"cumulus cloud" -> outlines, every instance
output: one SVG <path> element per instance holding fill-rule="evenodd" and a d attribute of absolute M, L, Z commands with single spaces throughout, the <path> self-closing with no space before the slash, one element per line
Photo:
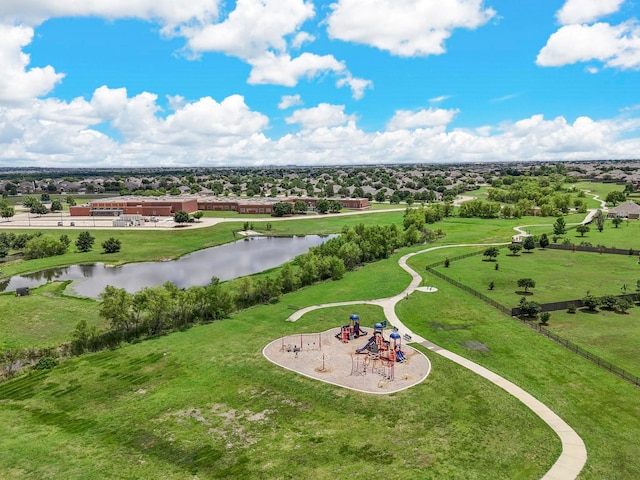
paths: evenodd
<path fill-rule="evenodd" d="M 49 93 L 57 83 L 61 81 L 64 75 L 56 72 L 50 65 L 42 68 L 28 68 L 30 56 L 22 52 L 22 48 L 31 43 L 34 33 L 32 28 L 27 26 L 10 26 L 0 24 L 0 76 L 0 104 L 12 104 L 21 103 L 36 97 Z"/>
<path fill-rule="evenodd" d="M 387 124 L 387 131 L 422 128 L 428 128 L 438 126 L 443 126 L 449 124 L 460 110 L 451 110 L 430 108 L 425 110 L 413 111 L 402 110 L 396 111 L 393 117 Z"/>
<path fill-rule="evenodd" d="M 287 42 L 285 37 L 297 31 L 303 22 L 315 15 L 313 3 L 307 3 L 302 0 L 238 0 L 235 8 L 224 21 L 216 24 L 210 24 L 203 27 L 187 28 L 182 29 L 182 34 L 187 36 L 189 46 L 195 51 L 218 51 L 244 59 L 256 57 L 271 49 L 280 52 L 287 50 Z"/>
<path fill-rule="evenodd" d="M 557 12 L 557 17 L 559 22 L 564 25 L 573 24 L 590 23 L 604 16 L 617 12 L 625 0 L 567 0 L 561 9 Z"/>
<path fill-rule="evenodd" d="M 517 158 L 523 160 L 559 160 L 605 158 L 636 158 L 640 147 L 640 139 L 629 136 L 640 129 L 640 122 L 633 105 L 618 118 L 598 121 L 582 116 L 570 123 L 562 116 L 548 119 L 539 114 L 510 123 L 484 126 L 469 130 L 447 128 L 457 111 L 431 108 L 417 111 L 397 111 L 384 130 L 368 132 L 357 127 L 356 115 L 345 113 L 345 106 L 322 103 L 312 108 L 298 109 L 285 119 L 288 124 L 301 126 L 299 131 L 275 139 L 264 136 L 270 122 L 264 114 L 251 110 L 241 95 L 233 95 L 219 101 L 209 97 L 188 102 L 183 99 L 175 103 L 176 110 L 167 115 L 160 109 L 156 96 L 147 92 L 128 97 L 126 90 L 101 87 L 95 91 L 90 99 L 76 98 L 68 102 L 55 99 L 36 100 L 27 105 L 0 107 L 0 165 L 81 166 L 184 166 L 317 164 L 321 165 L 423 162 L 508 161 Z M 119 141 L 99 131 L 105 124 L 118 131 Z M 298 102 L 298 97 L 292 96 L 284 101 L 290 104 Z"/>
<path fill-rule="evenodd" d="M 232 95 L 219 102 L 209 97 L 185 104 L 166 117 L 161 117 L 156 95 L 146 92 L 128 98 L 126 89 L 112 89 L 102 87 L 96 90 L 89 101 L 79 97 L 67 102 L 56 99 L 35 100 L 29 105 L 0 108 L 0 162 L 16 165 L 20 162 L 32 165 L 77 166 L 89 163 L 96 166 L 121 165 L 127 166 L 151 164 L 159 165 L 186 164 L 196 157 L 208 162 L 214 156 L 218 159 L 225 159 L 244 145 L 264 144 L 262 130 L 268 128 L 268 118 L 264 115 L 250 110 L 241 96 Z M 108 123 L 121 134 L 123 139 L 120 143 L 97 130 L 98 124 Z"/>
<path fill-rule="evenodd" d="M 546 44 L 539 53 L 535 63 L 541 66 L 559 66 L 581 62 L 596 60 L 603 62 L 606 67 L 625 69 L 640 69 L 640 26 L 635 22 L 629 21 L 619 25 L 613 26 L 607 23 L 598 23 L 591 25 L 568 25 L 562 27 L 550 37 Z"/>
<path fill-rule="evenodd" d="M 333 105 L 325 103 L 321 103 L 316 107 L 296 110 L 292 115 L 286 118 L 287 124 L 299 124 L 305 130 L 311 130 L 329 127 L 333 127 L 346 124 L 349 122 L 355 122 L 355 116 L 344 114 L 344 105 Z"/>
<path fill-rule="evenodd" d="M 186 2 L 177 2 L 173 0 L 84 0 L 80 1 L 58 0 L 3 0 L 0 4 L 0 19 L 8 23 L 25 23 L 29 25 L 36 25 L 49 18 L 60 17 L 82 17 L 95 16 L 112 19 L 121 18 L 137 18 L 145 20 L 156 20 L 167 26 L 174 26 L 191 22 L 208 23 L 217 17 L 219 0 L 190 0 Z"/>
<path fill-rule="evenodd" d="M 452 35 L 453 30 L 460 28 L 474 29 L 488 22 L 495 14 L 494 10 L 483 6 L 483 0 L 339 0 L 331 6 L 332 11 L 327 20 L 329 35 L 333 38 L 372 46 L 399 56 L 424 56 L 445 53 L 444 41 Z"/>
<path fill-rule="evenodd" d="M 294 106 L 298 106 L 303 104 L 301 97 L 298 93 L 294 95 L 288 95 L 282 96 L 281 100 L 277 107 L 280 109 L 286 109 L 290 108 Z"/>

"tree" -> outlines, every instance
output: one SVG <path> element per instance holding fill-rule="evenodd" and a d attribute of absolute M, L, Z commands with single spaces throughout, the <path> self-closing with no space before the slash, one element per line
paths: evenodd
<path fill-rule="evenodd" d="M 494 290 L 495 286 L 495 284 L 492 280 L 489 284 L 489 290 Z"/>
<path fill-rule="evenodd" d="M 293 211 L 293 205 L 288 202 L 275 202 L 272 207 L 273 215 L 277 217 L 282 217 L 286 215 L 290 215 Z"/>
<path fill-rule="evenodd" d="M 308 206 L 306 202 L 301 200 L 294 202 L 294 204 L 293 209 L 295 213 L 300 214 L 306 213 L 308 210 Z"/>
<path fill-rule="evenodd" d="M 204 216 L 204 212 L 202 211 L 197 211 L 192 214 L 192 218 L 199 222 L 202 217 Z"/>
<path fill-rule="evenodd" d="M 548 325 L 551 315 L 549 312 L 542 312 L 540 315 L 540 320 L 541 324 L 545 326 Z"/>
<path fill-rule="evenodd" d="M 623 219 L 617 216 L 612 219 L 612 222 L 615 228 L 617 228 L 623 223 Z"/>
<path fill-rule="evenodd" d="M 46 206 L 45 206 L 40 202 L 38 201 L 37 203 L 33 204 L 30 208 L 30 213 L 38 215 L 44 215 L 48 213 L 49 211 Z"/>
<path fill-rule="evenodd" d="M 76 205 L 76 201 L 74 197 L 68 196 L 70 197 L 66 197 L 66 202 L 68 205 L 69 206 L 74 206 Z"/>
<path fill-rule="evenodd" d="M 583 306 L 587 308 L 587 310 L 591 312 L 595 312 L 600 303 L 600 299 L 597 298 L 592 295 L 588 294 L 581 300 Z"/>
<path fill-rule="evenodd" d="M 520 244 L 516 243 L 513 243 L 509 245 L 508 248 L 512 253 L 513 256 L 516 256 L 523 248 L 524 247 Z"/>
<path fill-rule="evenodd" d="M 316 209 L 319 213 L 323 214 L 328 212 L 330 208 L 330 202 L 325 199 L 321 199 L 317 201 Z"/>
<path fill-rule="evenodd" d="M 549 244 L 550 243 L 548 237 L 546 233 L 543 233 L 540 238 L 539 240 L 539 244 L 542 249 L 545 249 Z"/>
<path fill-rule="evenodd" d="M 379 203 L 381 203 L 385 202 L 386 197 L 385 195 L 385 191 L 382 189 L 378 191 L 375 196 L 375 201 Z"/>
<path fill-rule="evenodd" d="M 11 205 L 5 202 L 3 202 L 0 206 L 0 216 L 5 219 L 7 219 L 7 220 L 15 215 L 15 208 Z"/>
<path fill-rule="evenodd" d="M 36 204 L 41 203 L 35 196 L 27 196 L 23 198 L 22 202 L 24 207 L 29 209 L 36 205 Z"/>
<path fill-rule="evenodd" d="M 563 217 L 558 217 L 556 221 L 553 226 L 553 231 L 554 235 L 559 235 L 557 236 L 564 235 L 566 232 L 566 223 Z"/>
<path fill-rule="evenodd" d="M 343 208 L 343 204 L 339 201 L 335 200 L 329 202 L 329 211 L 332 213 L 339 213 L 342 208 Z"/>
<path fill-rule="evenodd" d="M 623 202 L 626 200 L 626 195 L 624 192 L 620 191 L 613 191 L 608 193 L 605 199 L 606 202 L 609 203 L 613 204 L 614 206 L 618 203 Z"/>
<path fill-rule="evenodd" d="M 590 227 L 586 225 L 582 224 L 581 224 L 576 227 L 576 231 L 581 234 L 579 235 L 582 237 L 584 237 L 585 233 L 587 233 L 590 231 Z"/>
<path fill-rule="evenodd" d="M 602 211 L 603 210 L 597 210 L 596 214 L 594 215 L 594 219 L 595 219 L 598 231 L 601 232 L 603 231 L 605 222 L 605 217 Z"/>
<path fill-rule="evenodd" d="M 527 292 L 529 288 L 535 288 L 536 283 L 533 279 L 529 278 L 520 278 L 522 279 L 518 279 L 517 284 L 518 287 L 524 288 L 524 291 Z"/>
<path fill-rule="evenodd" d="M 532 301 L 528 301 L 523 297 L 520 302 L 519 306 L 521 315 L 531 318 L 535 318 L 541 310 L 541 307 L 539 303 Z"/>
<path fill-rule="evenodd" d="M 62 204 L 59 200 L 55 199 L 56 200 L 53 200 L 50 207 L 50 211 L 53 212 L 59 211 L 63 210 Z"/>
<path fill-rule="evenodd" d="M 483 254 L 486 258 L 487 256 L 490 261 L 496 260 L 495 259 L 500 253 L 498 248 L 494 246 L 490 247 L 488 247 L 484 252 Z"/>
<path fill-rule="evenodd" d="M 87 231 L 85 231 L 80 233 L 75 243 L 76 246 L 79 252 L 90 252 L 96 239 Z"/>
<path fill-rule="evenodd" d="M 522 244 L 524 249 L 529 253 L 531 250 L 535 249 L 535 241 L 533 236 L 528 236 L 524 238 L 523 244 Z"/>
<path fill-rule="evenodd" d="M 174 222 L 178 224 L 188 223 L 189 219 L 189 214 L 185 211 L 181 210 L 174 213 Z"/>
<path fill-rule="evenodd" d="M 444 261 L 444 266 L 445 268 L 449 268 L 450 264 L 450 259 L 448 258 L 447 257 Z"/>
<path fill-rule="evenodd" d="M 38 236 L 40 237 L 35 237 L 26 242 L 23 252 L 27 259 L 45 258 L 66 253 L 67 247 L 64 243 L 57 239 L 51 238 L 52 237 Z"/>
<path fill-rule="evenodd" d="M 110 237 L 101 244 L 102 247 L 105 253 L 109 254 L 110 253 L 116 253 L 120 251 L 121 247 L 121 242 L 120 240 L 113 237 Z"/>

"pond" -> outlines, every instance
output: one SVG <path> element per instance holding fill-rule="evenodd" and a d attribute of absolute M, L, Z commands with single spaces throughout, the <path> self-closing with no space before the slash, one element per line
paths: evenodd
<path fill-rule="evenodd" d="M 281 265 L 306 252 L 312 247 L 324 242 L 332 236 L 308 235 L 288 237 L 250 237 L 234 242 L 198 251 L 173 261 L 132 263 L 116 267 L 111 267 L 101 263 L 54 268 L 6 279 L 0 283 L 0 292 L 11 291 L 24 287 L 33 288 L 53 280 L 60 281 L 73 280 L 72 289 L 79 296 L 97 298 L 107 285 L 123 288 L 132 293 L 147 287 L 161 285 L 166 282 L 172 282 L 181 288 L 199 285 L 207 285 L 214 276 L 224 281 L 260 272 Z"/>

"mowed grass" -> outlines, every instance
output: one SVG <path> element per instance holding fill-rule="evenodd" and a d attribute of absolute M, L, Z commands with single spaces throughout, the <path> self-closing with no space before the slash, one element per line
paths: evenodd
<path fill-rule="evenodd" d="M 433 355 L 433 372 L 425 382 L 409 390 L 387 396 L 361 394 L 315 381 L 275 366 L 263 358 L 260 350 L 271 340 L 290 333 L 318 331 L 345 323 L 354 307 L 315 312 L 294 323 L 285 322 L 287 298 L 281 304 L 249 309 L 234 318 L 112 351 L 88 355 L 64 363 L 47 373 L 30 375 L 0 385 L 0 434 L 3 439 L 3 454 L 0 458 L 1 478 L 167 478 L 328 478 L 412 478 L 539 479 L 559 455 L 559 441 L 546 425 L 509 395 L 468 371 Z M 374 307 L 356 307 L 367 321 L 381 318 L 381 312 Z"/>
<path fill-rule="evenodd" d="M 438 271 L 489 297 L 506 306 L 515 307 L 524 295 L 524 289 L 516 285 L 519 278 L 532 278 L 537 285 L 526 294 L 527 299 L 542 303 L 580 299 L 589 293 L 595 296 L 623 293 L 622 287 L 635 288 L 636 282 L 640 277 L 640 268 L 636 256 L 604 254 L 564 250 L 536 249 L 530 253 L 523 253 L 517 256 L 512 256 L 507 248 L 502 248 L 496 262 L 488 261 L 481 255 L 451 262 L 449 269 L 443 266 L 435 267 Z M 494 290 L 489 290 L 489 283 L 494 281 Z M 499 270 L 495 270 L 495 263 L 499 264 Z"/>
<path fill-rule="evenodd" d="M 570 339 L 574 343 L 636 376 L 640 377 L 640 355 L 638 355 L 638 345 L 640 345 L 640 309 L 637 305 L 626 314 L 621 314 L 610 311 L 600 310 L 595 314 L 580 309 L 574 314 L 570 314 L 565 311 L 552 312 L 550 321 L 547 328 L 564 338 Z"/>
<path fill-rule="evenodd" d="M 36 289 L 32 289 L 29 296 L 17 297 L 12 293 L 0 294 L 0 355 L 4 350 L 29 348 L 54 347 L 70 340 L 76 324 L 82 319 L 86 320 L 88 325 L 102 328 L 106 322 L 98 316 L 98 303 L 91 299 L 73 298 L 64 295 L 64 289 L 67 283 L 54 282 L 44 285 Z"/>
<path fill-rule="evenodd" d="M 538 334 L 524 325 L 440 279 L 429 277 L 425 281 L 439 289 L 436 293 L 415 293 L 399 304 L 396 310 L 402 320 L 409 328 L 439 345 L 472 360 L 509 379 L 544 403 L 575 429 L 585 442 L 588 454 L 587 463 L 579 479 L 608 480 L 640 478 L 640 445 L 637 440 L 640 429 L 640 390 L 633 386 Z M 481 345 L 487 346 L 488 352 L 476 348 Z M 466 348 L 463 343 L 474 346 Z"/>

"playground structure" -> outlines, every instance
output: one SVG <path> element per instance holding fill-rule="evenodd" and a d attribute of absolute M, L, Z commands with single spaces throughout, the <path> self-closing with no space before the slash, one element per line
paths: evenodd
<path fill-rule="evenodd" d="M 299 334 L 282 337 L 281 342 L 282 340 L 280 351 L 293 352 L 297 355 L 300 351 L 322 350 L 322 341 L 321 334 L 318 333 L 314 334 Z"/>
<path fill-rule="evenodd" d="M 376 355 L 380 358 L 388 361 L 397 362 L 403 362 L 407 360 L 402 350 L 401 337 L 395 330 L 390 334 L 389 341 L 384 338 L 384 329 L 386 326 L 386 322 L 382 323 L 375 323 L 373 335 L 362 348 L 356 349 L 357 354 L 367 353 L 371 355 Z"/>
<path fill-rule="evenodd" d="M 348 343 L 349 341 L 361 337 L 359 336 L 367 335 L 367 332 L 361 329 L 360 324 L 360 317 L 355 314 L 351 314 L 349 324 L 340 327 L 340 332 L 336 333 L 336 337 L 344 343 Z"/>

